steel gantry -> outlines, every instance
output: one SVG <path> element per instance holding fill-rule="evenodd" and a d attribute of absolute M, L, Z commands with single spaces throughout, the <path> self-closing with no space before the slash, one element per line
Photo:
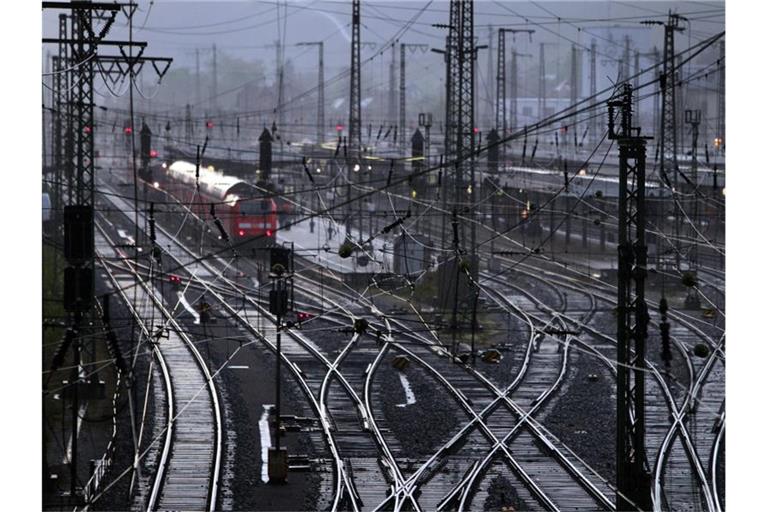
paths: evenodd
<path fill-rule="evenodd" d="M 618 245 L 617 370 L 617 424 L 616 443 L 617 471 L 617 510 L 649 510 L 651 504 L 650 480 L 645 451 L 645 353 L 647 335 L 648 313 L 645 298 L 645 279 L 647 271 L 645 184 L 646 138 L 640 136 L 640 129 L 632 126 L 632 86 L 624 81 L 619 97 L 608 102 L 609 114 L 609 138 L 619 141 L 619 222 Z"/>

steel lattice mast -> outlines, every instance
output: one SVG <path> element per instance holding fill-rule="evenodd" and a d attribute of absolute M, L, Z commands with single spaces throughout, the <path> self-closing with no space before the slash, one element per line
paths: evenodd
<path fill-rule="evenodd" d="M 597 68 L 596 64 L 597 50 L 597 44 L 595 39 L 592 39 L 590 46 L 590 87 L 591 107 L 594 113 L 596 110 L 597 100 L 596 96 L 597 90 Z M 597 116 L 591 116 L 589 127 L 590 135 L 590 140 L 596 143 L 598 139 L 597 128 Z"/>
<path fill-rule="evenodd" d="M 716 144 L 721 152 L 724 152 L 725 146 L 725 136 L 726 132 L 725 125 L 725 69 L 725 41 L 720 41 L 720 51 L 719 64 L 720 68 L 719 73 L 718 96 L 717 138 L 718 142 Z"/>
<path fill-rule="evenodd" d="M 503 139 L 507 134 L 507 118 L 505 102 L 506 100 L 506 51 L 505 36 L 506 30 L 502 28 L 498 29 L 497 46 L 497 63 L 496 86 L 495 119 L 495 127 L 498 133 Z M 502 160 L 504 155 L 501 155 Z"/>
<path fill-rule="evenodd" d="M 660 175 L 667 185 L 671 187 L 673 196 L 679 192 L 678 179 L 677 143 L 676 82 L 674 39 L 675 32 L 684 30 L 679 24 L 686 19 L 670 12 L 667 23 L 656 21 L 647 21 L 643 24 L 664 25 L 664 39 L 662 73 L 660 77 L 661 101 L 660 154 Z M 675 256 L 676 268 L 680 270 L 680 248 L 679 237 L 680 225 L 678 211 L 675 207 Z M 669 172 L 674 173 L 670 184 Z"/>
<path fill-rule="evenodd" d="M 399 140 L 400 152 L 404 157 L 406 154 L 407 143 L 406 130 L 406 61 L 405 57 L 406 53 L 406 49 L 420 49 L 424 51 L 428 50 L 428 45 L 407 43 L 400 43 L 400 74 L 399 97 L 399 115 L 398 134 Z"/>
<path fill-rule="evenodd" d="M 318 87 L 318 99 L 317 122 L 318 126 L 317 130 L 318 144 L 322 143 L 325 135 L 325 95 L 324 72 L 324 44 L 321 40 L 318 44 L 319 56 Z"/>
<path fill-rule="evenodd" d="M 445 145 L 445 156 L 449 161 L 455 158 L 456 153 L 457 107 L 457 100 L 458 96 L 457 85 L 459 73 L 458 68 L 457 47 L 459 36 L 461 4 L 461 0 L 452 0 L 450 6 L 448 32 L 446 43 L 446 94 Z"/>
<path fill-rule="evenodd" d="M 496 90 L 495 115 L 495 125 L 497 132 L 502 139 L 509 134 L 510 124 L 508 122 L 506 105 L 507 93 L 506 84 L 507 84 L 506 61 L 506 33 L 516 34 L 521 32 L 528 33 L 529 37 L 536 31 L 528 29 L 510 29 L 500 28 L 498 31 Z M 510 91 L 511 95 L 509 111 L 509 118 L 513 129 L 517 127 L 517 59 L 518 53 L 512 50 Z M 504 153 L 505 147 L 503 144 L 500 149 L 500 159 L 504 162 Z"/>
<path fill-rule="evenodd" d="M 645 278 L 647 271 L 647 249 L 645 239 L 646 208 L 645 203 L 645 171 L 646 139 L 639 135 L 640 129 L 632 127 L 632 86 L 625 82 L 619 99 L 609 101 L 609 138 L 617 140 L 619 147 L 619 222 L 618 243 L 617 372 L 617 434 L 616 438 L 617 474 L 617 510 L 650 510 L 650 475 L 646 468 L 645 439 L 645 355 L 648 315 L 645 299 Z M 620 120 L 618 131 L 614 123 L 617 116 Z M 620 108 L 620 116 L 615 115 L 615 108 Z"/>
<path fill-rule="evenodd" d="M 398 131 L 399 135 L 400 154 L 405 156 L 406 152 L 405 119 L 406 121 L 406 70 L 405 53 L 407 44 L 401 42 L 400 47 L 400 66 L 399 101 L 399 127 Z"/>
<path fill-rule="evenodd" d="M 393 42 L 391 46 L 392 51 L 389 69 L 389 85 L 388 108 L 388 123 L 394 123 L 397 116 L 396 111 L 396 93 L 397 95 L 396 87 L 396 43 Z"/>
<path fill-rule="evenodd" d="M 581 64 L 580 60 L 581 55 L 575 44 L 572 44 L 571 51 L 570 78 L 570 101 L 572 106 L 577 103 L 580 92 L 580 76 Z M 579 121 L 579 115 L 574 113 L 574 132 Z M 576 147 L 574 144 L 574 151 L 576 151 Z"/>
<path fill-rule="evenodd" d="M 352 0 L 352 23 L 351 46 L 350 85 L 349 126 L 349 132 L 348 147 L 353 158 L 358 158 L 362 146 L 361 141 L 361 93 L 360 70 L 360 0 Z"/>
<path fill-rule="evenodd" d="M 455 73 L 456 109 L 455 130 L 456 144 L 456 157 L 461 160 L 474 152 L 475 137 L 473 132 L 474 124 L 474 56 L 473 5 L 472 0 L 458 0 L 459 8 L 459 27 L 457 45 Z M 465 179 L 464 172 L 471 164 L 467 165 L 466 161 L 461 161 L 456 165 L 457 175 L 457 194 L 461 193 Z M 457 195 L 457 199 L 462 196 Z"/>
<path fill-rule="evenodd" d="M 324 44 L 322 40 L 317 42 L 305 42 L 297 43 L 297 46 L 317 46 L 318 48 L 319 67 L 318 76 L 318 100 L 316 122 L 317 120 L 317 143 L 320 144 L 323 142 L 325 134 L 325 107 L 324 72 Z"/>
<path fill-rule="evenodd" d="M 53 78 L 53 145 L 54 185 L 53 210 L 56 215 L 61 215 L 63 204 L 63 189 L 64 167 L 68 164 L 67 145 L 64 139 L 68 134 L 67 125 L 69 118 L 66 114 L 69 107 L 68 94 L 69 89 L 68 82 L 68 74 L 65 70 L 68 66 L 68 45 L 61 41 L 57 47 L 58 54 L 54 58 L 53 70 L 55 74 Z M 59 39 L 63 40 L 67 38 L 67 18 L 66 14 L 59 14 Z"/>

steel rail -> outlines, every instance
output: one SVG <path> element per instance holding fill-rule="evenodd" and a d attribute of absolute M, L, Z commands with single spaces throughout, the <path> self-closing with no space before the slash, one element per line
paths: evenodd
<path fill-rule="evenodd" d="M 689 458 L 697 476 L 697 482 L 705 497 L 709 510 L 713 511 L 714 506 L 711 494 L 698 453 L 683 422 L 686 412 L 681 413 L 664 379 L 651 361 L 645 361 L 649 369 L 656 379 L 670 408 L 673 422 L 668 429 L 666 438 L 662 446 L 671 447 L 671 442 L 667 441 L 674 431 L 679 431 Z M 577 320 L 564 315 L 565 319 L 589 331 L 598 336 L 608 340 L 615 344 L 616 340 L 600 332 Z M 655 510 L 660 510 L 661 505 L 660 496 L 660 477 L 659 472 L 655 470 L 655 489 L 653 494 Z M 681 353 L 685 356 L 691 370 L 691 375 L 695 374 L 686 349 L 682 347 L 682 343 L 678 342 L 680 346 Z M 577 287 L 569 282 L 562 282 L 562 280 L 569 281 L 573 280 L 563 276 L 559 276 L 563 286 L 579 291 Z M 684 403 L 687 404 L 693 390 L 694 381 L 691 379 Z M 596 294 L 594 295 L 612 304 L 612 299 Z M 705 336 L 699 331 L 693 329 L 699 336 Z M 532 277 L 542 279 L 541 277 L 528 274 Z"/>
<path fill-rule="evenodd" d="M 174 424 L 173 419 L 174 397 L 170 374 L 164 357 L 155 344 L 151 346 L 151 352 L 157 360 L 165 386 L 165 391 L 167 403 L 165 438 L 160 454 L 160 458 L 147 505 L 147 510 L 154 510 L 157 497 L 161 488 L 165 470 L 168 462 L 168 457 L 173 440 L 173 434 Z M 146 339 L 151 339 L 151 333 L 144 323 L 143 319 L 127 296 L 115 277 L 108 263 L 104 260 L 102 255 L 97 253 L 97 258 L 124 303 L 129 309 L 137 324 L 143 332 Z M 114 248 L 114 244 L 99 223 L 94 224 L 110 245 Z M 129 267 L 124 270 L 130 272 Z"/>

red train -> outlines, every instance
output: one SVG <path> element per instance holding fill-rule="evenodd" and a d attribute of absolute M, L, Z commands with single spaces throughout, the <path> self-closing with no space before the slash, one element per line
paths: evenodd
<path fill-rule="evenodd" d="M 225 229 L 234 242 L 256 241 L 263 244 L 273 241 L 278 224 L 277 206 L 273 199 L 265 196 L 265 192 L 235 177 L 216 172 L 212 167 L 200 167 L 198 180 L 196 177 L 195 164 L 181 160 L 169 164 L 163 163 L 155 173 L 153 186 L 160 188 L 171 194 L 184 204 L 191 206 L 191 210 L 204 219 L 211 219 L 211 204 L 215 204 L 215 215 L 222 223 Z M 195 198 L 195 188 L 199 182 L 199 195 Z"/>

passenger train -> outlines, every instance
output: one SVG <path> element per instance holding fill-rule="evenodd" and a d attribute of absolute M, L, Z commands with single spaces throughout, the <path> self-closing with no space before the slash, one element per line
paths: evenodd
<path fill-rule="evenodd" d="M 263 246 L 274 240 L 275 233 L 278 228 L 278 215 L 276 202 L 268 193 L 238 178 L 218 172 L 211 166 L 201 166 L 197 178 L 195 164 L 181 159 L 171 163 L 165 162 L 153 168 L 151 173 L 143 177 L 151 186 L 169 193 L 203 219 L 211 219 L 213 214 L 218 218 L 233 241 L 243 243 L 256 242 Z M 199 185 L 199 195 L 195 193 Z"/>

